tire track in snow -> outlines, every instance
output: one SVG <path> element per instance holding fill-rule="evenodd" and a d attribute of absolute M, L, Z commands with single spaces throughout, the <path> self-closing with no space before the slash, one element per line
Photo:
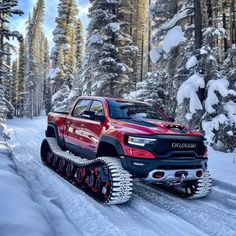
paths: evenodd
<path fill-rule="evenodd" d="M 211 199 L 211 194 L 205 199 L 195 199 L 190 200 L 186 199 L 182 199 L 169 193 L 167 193 L 163 190 L 157 189 L 154 187 L 138 181 L 135 185 L 134 192 L 143 198 L 156 205 L 172 213 L 188 222 L 202 231 L 209 235 L 213 235 L 236 236 L 236 223 L 235 225 L 236 217 L 236 211 L 233 209 L 229 209 L 216 206 Z"/>

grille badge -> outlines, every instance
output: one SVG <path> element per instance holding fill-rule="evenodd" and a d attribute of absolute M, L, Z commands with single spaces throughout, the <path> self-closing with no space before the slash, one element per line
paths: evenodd
<path fill-rule="evenodd" d="M 186 149 L 191 148 L 196 148 L 196 143 L 172 143 L 172 148 L 184 149 L 182 148 Z"/>

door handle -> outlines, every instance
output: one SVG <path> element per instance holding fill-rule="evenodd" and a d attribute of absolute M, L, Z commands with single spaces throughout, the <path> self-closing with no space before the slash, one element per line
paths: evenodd
<path fill-rule="evenodd" d="M 85 127 L 85 125 L 83 124 L 81 124 L 81 127 Z"/>

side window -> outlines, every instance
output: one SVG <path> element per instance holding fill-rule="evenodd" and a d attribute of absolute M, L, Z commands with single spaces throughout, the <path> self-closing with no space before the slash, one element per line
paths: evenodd
<path fill-rule="evenodd" d="M 91 100 L 80 100 L 76 105 L 73 111 L 72 117 L 73 116 L 78 117 L 82 117 L 84 111 L 87 110 L 88 110 Z"/>
<path fill-rule="evenodd" d="M 96 115 L 104 116 L 104 110 L 102 102 L 98 101 L 93 101 L 91 107 L 90 106 L 90 111 L 94 111 L 95 112 L 95 116 Z"/>

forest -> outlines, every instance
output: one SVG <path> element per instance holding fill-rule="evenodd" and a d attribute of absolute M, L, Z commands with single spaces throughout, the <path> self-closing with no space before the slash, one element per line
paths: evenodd
<path fill-rule="evenodd" d="M 233 153 L 236 149 L 236 5 L 236 0 L 90 0 L 90 6 L 88 14 L 89 22 L 88 28 L 84 28 L 80 17 L 80 6 L 76 0 L 60 0 L 57 9 L 56 26 L 53 32 L 53 49 L 49 51 L 49 42 L 43 31 L 43 26 L 45 18 L 45 0 L 38 0 L 27 20 L 25 36 L 11 28 L 11 20 L 14 15 L 24 15 L 24 9 L 18 9 L 18 0 L 0 0 L 0 135 L 7 140 L 8 136 L 6 120 L 18 117 L 28 117 L 32 119 L 41 115 L 44 110 L 47 114 L 51 111 L 67 111 L 78 96 L 85 95 L 119 97 L 144 101 L 157 105 L 177 122 L 201 131 L 205 134 L 206 142 L 218 150 Z M 17 49 L 11 42 L 13 38 L 19 40 Z M 17 52 L 17 57 L 12 56 L 13 52 Z"/>

